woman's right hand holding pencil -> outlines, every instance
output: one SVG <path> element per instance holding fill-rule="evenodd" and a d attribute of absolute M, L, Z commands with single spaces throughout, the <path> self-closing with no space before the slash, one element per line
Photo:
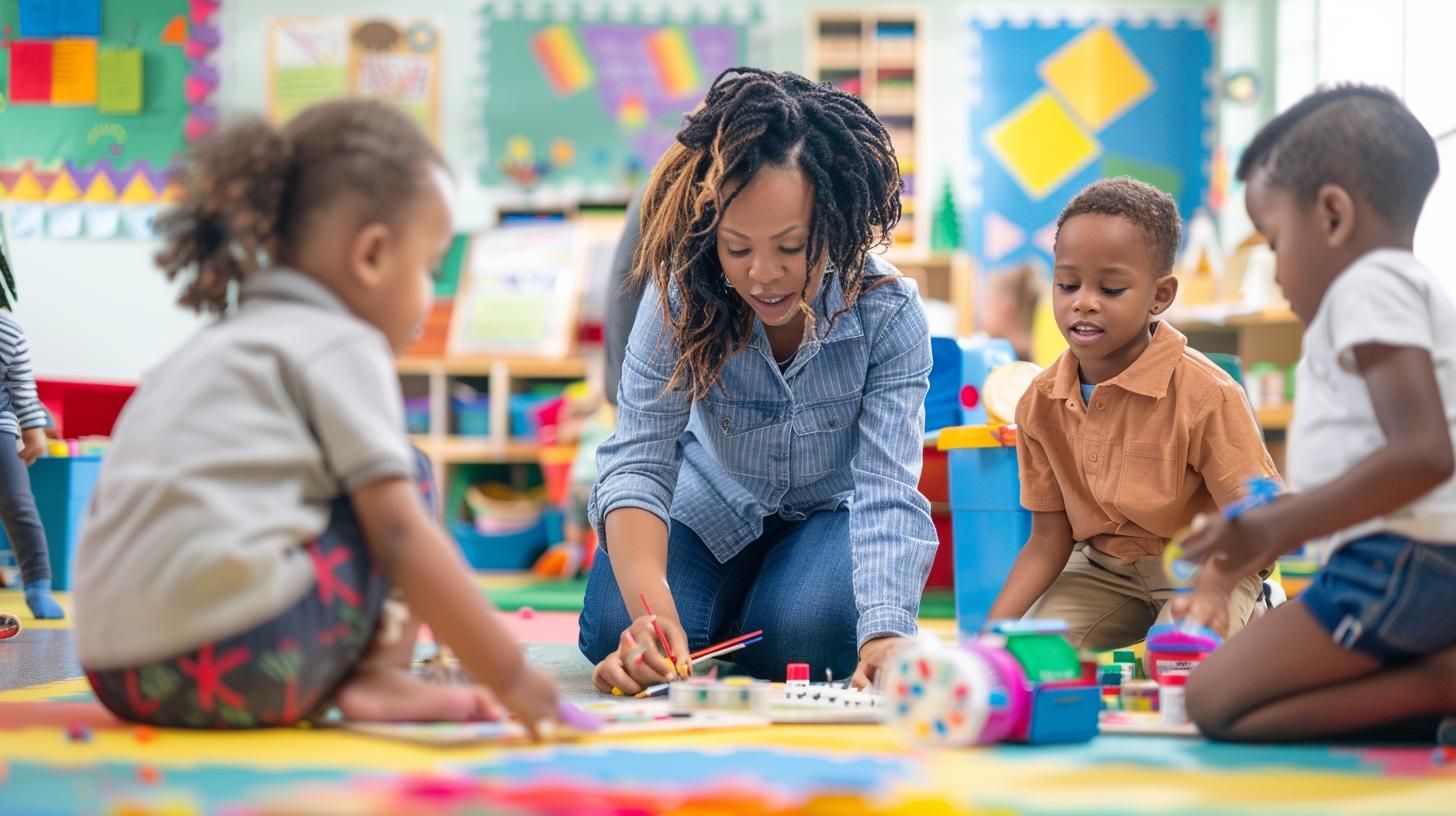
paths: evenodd
<path fill-rule="evenodd" d="M 644 614 L 636 619 L 622 632 L 617 649 L 598 664 L 593 673 L 594 684 L 603 692 L 621 695 L 634 695 L 648 686 L 677 679 L 689 671 L 688 656 L 690 652 L 685 632 L 675 617 Z M 662 650 L 658 635 L 659 628 L 674 657 L 678 658 L 679 667 L 675 667 Z"/>

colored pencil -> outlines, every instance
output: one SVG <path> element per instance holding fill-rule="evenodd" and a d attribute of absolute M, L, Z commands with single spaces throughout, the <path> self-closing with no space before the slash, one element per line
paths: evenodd
<path fill-rule="evenodd" d="M 743 648 L 752 646 L 764 638 L 758 637 L 741 643 L 736 643 L 729 646 L 693 659 L 693 663 L 697 663 L 717 657 L 721 657 L 725 654 L 731 654 Z M 648 686 L 637 693 L 635 697 L 656 697 L 666 691 L 668 686 L 674 683 L 658 683 L 654 686 Z"/>
<path fill-rule="evenodd" d="M 748 640 L 761 638 L 764 630 L 760 629 L 737 636 L 716 644 L 705 647 L 695 652 L 690 655 L 690 660 L 695 663 L 711 652 Z"/>
<path fill-rule="evenodd" d="M 662 646 L 664 653 L 676 670 L 677 662 L 663 631 L 658 624 L 645 596 L 645 592 L 639 594 L 640 599 L 647 614 L 653 617 L 652 624 L 655 632 Z"/>

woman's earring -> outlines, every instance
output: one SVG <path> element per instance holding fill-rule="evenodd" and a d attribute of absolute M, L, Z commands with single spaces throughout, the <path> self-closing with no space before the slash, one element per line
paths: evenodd
<path fill-rule="evenodd" d="M 723 275 L 723 285 L 728 289 L 732 290 L 734 287 L 731 281 L 725 272 Z"/>

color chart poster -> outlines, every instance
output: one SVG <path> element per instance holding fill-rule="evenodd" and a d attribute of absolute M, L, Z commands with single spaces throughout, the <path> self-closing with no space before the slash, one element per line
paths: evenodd
<path fill-rule="evenodd" d="M 978 9 L 969 19 L 970 70 L 968 236 L 968 249 L 984 274 L 1037 258 L 1050 268 L 1057 215 L 1079 189 L 1102 177 L 1132 176 L 1161 188 L 1176 200 L 1185 222 L 1206 201 L 1216 135 L 1212 116 L 1213 40 L 1205 13 L 1170 11 L 1101 17 L 1084 12 L 1076 22 L 1052 12 L 1020 8 L 1002 13 Z"/>
<path fill-rule="evenodd" d="M 638 183 L 670 145 L 686 114 L 700 102 L 710 83 L 722 71 L 747 61 L 749 7 L 693 13 L 680 9 L 669 19 L 596 19 L 579 10 L 553 17 L 524 15 L 511 3 L 486 4 L 483 11 L 483 113 L 481 182 L 486 185 L 525 188 L 566 186 L 619 192 Z"/>

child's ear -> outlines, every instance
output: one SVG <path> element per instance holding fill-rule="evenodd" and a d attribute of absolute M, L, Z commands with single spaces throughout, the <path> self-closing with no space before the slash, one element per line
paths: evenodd
<path fill-rule="evenodd" d="M 384 260 L 389 248 L 390 232 L 386 224 L 375 222 L 366 225 L 356 234 L 351 246 L 350 261 L 350 273 L 362 285 L 371 288 L 383 281 L 385 276 Z"/>
<path fill-rule="evenodd" d="M 1325 184 L 1317 191 L 1315 203 L 1315 214 L 1328 246 L 1333 248 L 1341 246 L 1354 235 L 1356 215 L 1353 198 L 1345 188 L 1334 184 Z"/>
<path fill-rule="evenodd" d="M 1165 311 L 1174 301 L 1179 285 L 1179 280 L 1177 276 L 1170 273 L 1161 276 L 1155 280 L 1154 300 L 1150 310 L 1153 315 L 1158 315 Z"/>

